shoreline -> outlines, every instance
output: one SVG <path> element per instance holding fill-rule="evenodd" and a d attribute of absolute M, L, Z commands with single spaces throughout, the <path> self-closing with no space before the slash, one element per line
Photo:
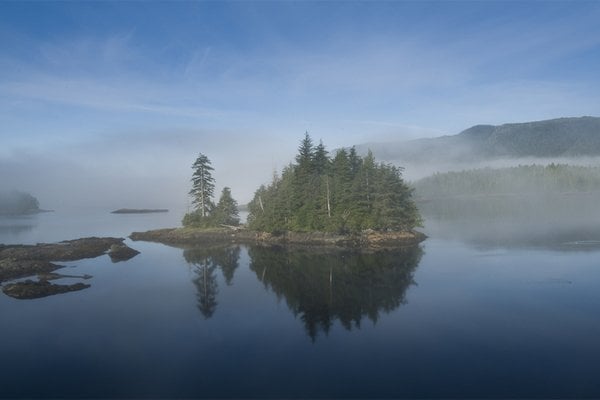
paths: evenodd
<path fill-rule="evenodd" d="M 113 214 L 139 214 L 160 213 L 166 213 L 170 211 L 167 209 L 141 209 L 125 208 L 121 208 L 110 212 Z"/>
<path fill-rule="evenodd" d="M 241 229 L 235 230 L 224 228 L 170 228 L 151 230 L 143 232 L 134 232 L 128 237 L 134 241 L 142 241 L 155 242 L 173 246 L 192 245 L 200 245 L 220 243 L 272 245 L 294 245 L 357 248 L 391 248 L 415 245 L 425 240 L 428 236 L 417 231 L 378 232 L 369 230 L 356 234 L 346 235 L 324 232 L 286 232 L 277 235 L 265 232 L 260 232 Z"/>

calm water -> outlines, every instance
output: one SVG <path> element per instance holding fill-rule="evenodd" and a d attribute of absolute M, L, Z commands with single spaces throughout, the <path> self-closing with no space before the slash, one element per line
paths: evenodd
<path fill-rule="evenodd" d="M 459 218 L 430 218 L 425 227 L 431 238 L 416 247 L 376 253 L 272 248 L 245 246 L 178 249 L 158 244 L 127 241 L 142 254 L 126 262 L 112 263 L 107 256 L 68 263 L 61 272 L 71 275 L 91 274 L 89 289 L 35 300 L 17 300 L 0 293 L 0 314 L 2 319 L 0 397 L 600 397 L 597 367 L 600 354 L 600 251 L 595 230 L 560 227 L 561 235 L 547 235 L 549 228 L 527 234 L 540 240 L 515 242 L 514 237 L 523 227 L 503 219 L 459 225 L 467 232 L 457 232 Z M 86 213 L 67 216 L 56 213 L 0 221 L 0 243 L 49 241 L 94 235 L 124 236 L 135 230 L 175 225 L 180 217 L 173 214 L 125 215 Z M 69 278 L 57 282 L 73 283 L 79 279 Z"/>

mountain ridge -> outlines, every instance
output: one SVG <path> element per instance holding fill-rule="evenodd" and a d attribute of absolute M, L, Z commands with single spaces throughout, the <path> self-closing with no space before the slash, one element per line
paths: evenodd
<path fill-rule="evenodd" d="M 583 116 L 581 117 L 564 117 L 546 120 L 517 123 L 508 123 L 500 125 L 475 125 L 454 135 L 447 135 L 431 138 L 424 138 L 405 141 L 394 141 L 383 143 L 368 143 L 357 145 L 356 149 L 359 154 L 365 154 L 370 149 L 377 158 L 389 161 L 416 163 L 424 163 L 432 161 L 452 162 L 479 161 L 489 159 L 536 157 L 542 158 L 588 156 L 600 156 L 600 117 Z"/>

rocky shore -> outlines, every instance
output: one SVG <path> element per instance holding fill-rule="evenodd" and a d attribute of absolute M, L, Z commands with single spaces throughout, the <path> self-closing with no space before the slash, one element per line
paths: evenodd
<path fill-rule="evenodd" d="M 64 267 L 56 262 L 73 261 L 88 258 L 94 258 L 106 254 L 111 258 L 112 262 L 124 261 L 140 253 L 123 243 L 124 238 L 105 238 L 91 237 L 48 244 L 43 243 L 35 245 L 0 245 L 0 283 L 17 279 L 38 275 L 38 281 L 30 280 L 23 282 L 10 283 L 3 285 L 2 289 L 5 294 L 17 298 L 37 298 L 86 288 L 90 285 L 80 284 L 69 285 L 49 284 L 48 280 L 66 277 L 52 272 Z M 89 279 L 85 275 L 82 279 Z"/>
<path fill-rule="evenodd" d="M 317 246 L 325 246 L 383 248 L 406 246 L 417 244 L 426 239 L 426 235 L 417 231 L 395 232 L 380 232 L 369 230 L 353 235 L 344 235 L 322 232 L 287 232 L 276 234 L 239 229 L 235 230 L 224 228 L 205 229 L 199 228 L 170 228 L 131 233 L 130 238 L 135 241 L 146 241 L 157 242 L 174 246 L 211 244 L 223 242 L 267 245 L 272 244 L 283 244 Z"/>

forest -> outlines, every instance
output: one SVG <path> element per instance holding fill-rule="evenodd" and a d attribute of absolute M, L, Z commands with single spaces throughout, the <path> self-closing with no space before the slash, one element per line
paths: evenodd
<path fill-rule="evenodd" d="M 385 231 L 398 231 L 409 230 L 421 225 L 421 217 L 412 197 L 412 190 L 402 179 L 402 169 L 389 164 L 377 163 L 371 153 L 363 157 L 359 156 L 354 148 L 338 150 L 332 158 L 321 141 L 316 147 L 307 132 L 299 147 L 295 162 L 284 168 L 280 175 L 275 174 L 270 184 L 261 186 L 255 193 L 253 200 L 248 204 L 248 227 L 253 230 L 271 232 L 295 231 L 299 232 L 318 231 L 348 233 L 369 229 Z"/>
<path fill-rule="evenodd" d="M 509 194 L 540 194 L 600 191 L 600 167 L 582 166 L 576 166 L 565 164 L 552 164 L 546 166 L 540 165 L 530 165 L 496 169 L 486 168 L 452 172 L 438 173 L 414 182 L 415 193 L 418 198 L 425 199 L 433 199 L 442 197 L 465 196 L 479 196 Z"/>

